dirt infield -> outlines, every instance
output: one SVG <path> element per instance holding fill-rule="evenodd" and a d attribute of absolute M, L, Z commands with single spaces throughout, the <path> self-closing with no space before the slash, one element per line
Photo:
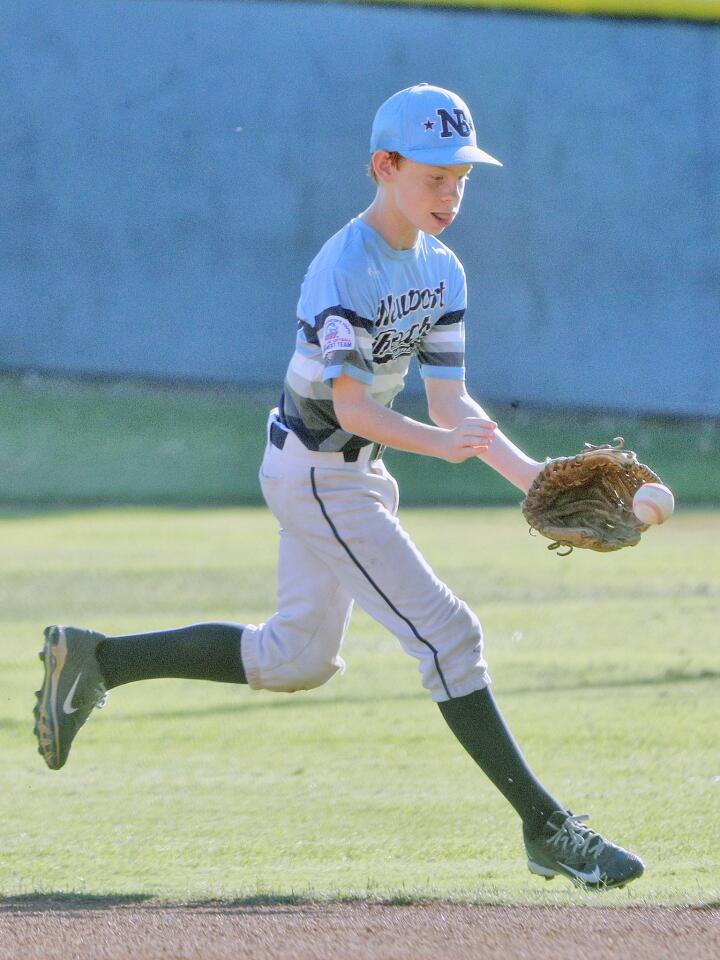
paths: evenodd
<path fill-rule="evenodd" d="M 109 902 L 103 899 L 63 898 L 37 895 L 0 900 L 0 960 L 121 960 L 148 958 L 155 960 L 219 960 L 244 957 L 254 960 L 436 960 L 440 958 L 496 958 L 504 960 L 603 960 L 672 958 L 715 960 L 720 956 L 720 907 L 674 908 L 650 907 L 618 908 L 589 907 L 585 908 L 475 906 L 434 903 L 406 906 L 365 903 L 252 904 L 247 903 L 159 904 L 154 901 Z"/>

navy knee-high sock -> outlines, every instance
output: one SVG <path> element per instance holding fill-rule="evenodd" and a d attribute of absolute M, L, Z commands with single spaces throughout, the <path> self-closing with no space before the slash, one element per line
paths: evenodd
<path fill-rule="evenodd" d="M 528 835 L 535 836 L 555 811 L 565 809 L 540 783 L 530 769 L 503 718 L 488 687 L 465 696 L 440 703 L 439 708 L 450 728 L 465 749 L 520 815 Z"/>
<path fill-rule="evenodd" d="M 99 643 L 96 655 L 108 689 L 137 680 L 160 678 L 175 678 L 198 679 L 232 683 L 247 683 L 241 657 L 240 644 L 243 628 L 241 624 L 222 622 L 208 622 L 166 631 L 117 637 L 108 637 Z"/>

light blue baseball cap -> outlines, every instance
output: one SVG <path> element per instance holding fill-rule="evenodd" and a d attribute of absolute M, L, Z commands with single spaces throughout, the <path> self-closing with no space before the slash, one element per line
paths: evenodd
<path fill-rule="evenodd" d="M 422 83 L 397 92 L 382 104 L 377 112 L 373 123 L 370 147 L 372 153 L 378 150 L 395 151 L 416 162 L 442 166 L 455 164 L 484 163 L 502 166 L 501 162 L 477 147 L 475 127 L 468 107 L 458 95 L 440 87 Z"/>

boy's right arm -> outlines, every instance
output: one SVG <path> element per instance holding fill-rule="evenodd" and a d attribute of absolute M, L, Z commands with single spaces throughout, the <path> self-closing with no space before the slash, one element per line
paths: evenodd
<path fill-rule="evenodd" d="M 466 391 L 464 381 L 425 377 L 425 385 L 430 416 L 434 423 L 449 428 L 469 416 L 488 417 L 487 413 Z M 531 458 L 509 440 L 500 429 L 497 429 L 492 445 L 489 449 L 479 454 L 479 458 L 525 493 L 529 490 L 538 474 L 543 469 L 543 464 Z"/>
<path fill-rule="evenodd" d="M 452 463 L 458 463 L 486 452 L 491 444 L 497 426 L 493 421 L 479 417 L 467 417 L 452 429 L 428 425 L 412 419 L 379 404 L 370 396 L 368 386 L 347 374 L 342 374 L 333 380 L 333 402 L 335 414 L 342 429 L 347 432 L 396 449 L 440 458 Z"/>

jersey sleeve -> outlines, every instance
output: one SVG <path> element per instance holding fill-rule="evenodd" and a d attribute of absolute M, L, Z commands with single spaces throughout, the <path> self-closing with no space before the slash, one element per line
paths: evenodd
<path fill-rule="evenodd" d="M 368 385 L 373 382 L 372 334 L 374 323 L 371 291 L 361 282 L 365 270 L 356 274 L 337 269 L 321 271 L 306 280 L 298 307 L 300 323 L 304 330 L 306 340 L 320 348 L 323 368 L 322 381 L 329 382 L 344 373 Z"/>
<path fill-rule="evenodd" d="M 430 377 L 457 380 L 465 380 L 465 340 L 464 317 L 467 298 L 465 273 L 459 261 L 455 260 L 455 271 L 446 310 L 438 319 L 422 340 L 417 351 L 422 378 Z"/>

